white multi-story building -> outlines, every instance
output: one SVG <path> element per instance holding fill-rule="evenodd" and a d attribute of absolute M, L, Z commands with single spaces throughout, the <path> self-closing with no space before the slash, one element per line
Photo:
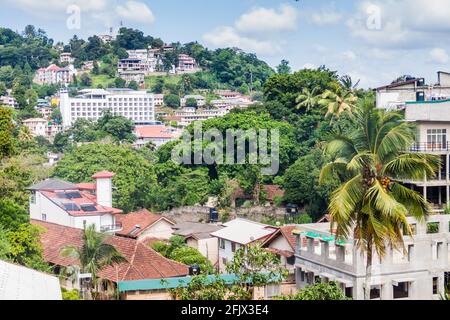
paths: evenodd
<path fill-rule="evenodd" d="M 43 118 L 31 118 L 33 119 L 28 119 L 23 121 L 23 125 L 27 127 L 30 131 L 33 136 L 46 136 L 47 132 L 48 120 L 47 120 Z"/>
<path fill-rule="evenodd" d="M 96 174 L 92 177 L 96 182 L 94 193 L 92 193 L 91 187 L 88 192 L 82 185 L 78 186 L 64 181 L 53 179 L 49 179 L 34 185 L 29 188 L 31 192 L 30 203 L 30 216 L 31 220 L 41 221 L 78 229 L 83 229 L 91 225 L 95 225 L 97 232 L 116 232 L 121 230 L 121 224 L 116 222 L 116 215 L 121 214 L 121 210 L 112 207 L 112 180 L 114 173 L 104 171 Z"/>
<path fill-rule="evenodd" d="M 154 100 L 152 94 L 149 94 L 145 91 L 136 91 L 129 89 L 87 89 L 79 92 L 78 96 L 71 98 L 66 90 L 62 90 L 60 94 L 60 106 L 63 122 L 63 128 L 71 127 L 75 121 L 81 118 L 96 121 L 100 118 L 105 110 L 110 110 L 113 114 L 122 116 L 131 120 L 136 124 L 146 124 L 155 120 Z"/>
<path fill-rule="evenodd" d="M 223 109 L 219 109 L 215 110 L 208 110 L 194 111 L 196 110 L 190 111 L 176 112 L 175 117 L 179 119 L 178 124 L 179 125 L 183 127 L 189 126 L 192 123 L 196 121 L 204 121 L 206 120 L 224 116 L 229 113 L 229 110 Z"/>
<path fill-rule="evenodd" d="M 0 106 L 4 105 L 13 108 L 18 108 L 18 104 L 15 98 L 11 96 L 7 95 L 9 96 L 0 96 Z"/>
<path fill-rule="evenodd" d="M 425 223 L 420 223 L 412 217 L 408 217 L 408 221 L 414 231 L 414 235 L 404 237 L 406 252 L 388 250 L 385 257 L 381 260 L 375 253 L 373 260 L 371 283 L 371 300 L 427 300 L 438 299 L 448 286 L 450 277 L 450 235 L 449 231 L 450 215 L 431 215 Z M 335 281 L 340 284 L 346 295 L 356 300 L 363 300 L 366 277 L 366 262 L 365 253 L 361 252 L 354 244 L 353 238 L 346 241 L 336 241 L 334 234 L 330 230 L 330 223 L 302 225 L 292 232 L 297 236 L 296 255 L 296 281 L 299 289 L 317 282 Z"/>
<path fill-rule="evenodd" d="M 67 53 L 67 52 L 65 53 L 61 53 L 60 56 L 60 63 L 66 63 L 70 64 L 74 63 L 75 59 L 72 57 L 71 53 Z"/>
<path fill-rule="evenodd" d="M 76 71 L 72 64 L 67 67 L 63 68 L 53 64 L 48 67 L 37 70 L 34 81 L 40 84 L 65 84 L 73 82 L 73 76 L 76 75 Z"/>
<path fill-rule="evenodd" d="M 179 54 L 178 57 L 179 62 L 176 71 L 179 73 L 191 73 L 199 71 L 196 60 L 188 55 L 184 54 Z"/>
<path fill-rule="evenodd" d="M 194 99 L 197 103 L 197 107 L 200 107 L 205 106 L 206 102 L 206 98 L 204 96 L 200 95 L 187 95 L 183 97 L 180 102 L 182 107 L 185 107 L 188 100 L 190 99 Z"/>

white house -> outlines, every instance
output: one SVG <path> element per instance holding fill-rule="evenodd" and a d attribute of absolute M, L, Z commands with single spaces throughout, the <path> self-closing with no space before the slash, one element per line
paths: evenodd
<path fill-rule="evenodd" d="M 204 96 L 198 95 L 185 95 L 181 100 L 181 106 L 184 107 L 186 106 L 187 100 L 192 99 L 194 99 L 197 103 L 197 107 L 200 107 L 205 106 L 206 102 L 206 98 Z"/>
<path fill-rule="evenodd" d="M 245 246 L 260 241 L 262 242 L 278 230 L 277 228 L 267 225 L 244 219 L 238 218 L 222 225 L 224 228 L 210 234 L 219 239 L 219 248 L 218 252 L 219 260 L 219 271 L 224 272 L 226 268 L 226 264 L 232 261 L 236 250 L 238 250 L 241 246 Z"/>
<path fill-rule="evenodd" d="M 47 120 L 43 118 L 31 118 L 33 119 L 28 119 L 23 121 L 23 125 L 27 127 L 30 131 L 33 136 L 46 136 L 47 132 L 48 120 Z"/>
<path fill-rule="evenodd" d="M 91 225 L 95 225 L 97 231 L 102 232 L 115 232 L 121 230 L 121 225 L 116 220 L 117 215 L 122 214 L 122 210 L 118 209 L 112 207 L 112 180 L 114 173 L 104 171 L 96 174 L 92 177 L 96 181 L 95 192 L 89 192 L 79 186 L 63 181 L 55 179 L 49 179 L 34 185 L 29 188 L 31 192 L 30 203 L 30 216 L 31 220 L 41 221 L 79 229 L 83 229 Z"/>

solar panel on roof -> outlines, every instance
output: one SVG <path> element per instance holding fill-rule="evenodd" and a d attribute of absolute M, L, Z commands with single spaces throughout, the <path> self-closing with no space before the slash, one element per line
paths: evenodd
<path fill-rule="evenodd" d="M 82 204 L 81 207 L 82 211 L 89 212 L 93 212 L 97 211 L 96 207 L 92 204 Z"/>
<path fill-rule="evenodd" d="M 71 192 L 66 192 L 66 195 L 68 199 L 78 199 L 82 198 L 81 194 L 79 193 L 81 192 L 75 191 L 69 191 Z"/>
<path fill-rule="evenodd" d="M 63 203 L 64 208 L 68 211 L 80 211 L 80 208 L 77 204 L 73 203 Z"/>
<path fill-rule="evenodd" d="M 56 192 L 57 197 L 61 199 L 68 199 L 67 194 L 64 192 Z"/>

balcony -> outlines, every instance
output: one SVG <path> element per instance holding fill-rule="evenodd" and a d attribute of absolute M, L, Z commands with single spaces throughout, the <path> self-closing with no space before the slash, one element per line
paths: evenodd
<path fill-rule="evenodd" d="M 123 228 L 122 223 L 118 223 L 111 225 L 107 225 L 101 226 L 100 231 L 104 233 L 109 233 L 121 231 Z"/>
<path fill-rule="evenodd" d="M 414 144 L 411 148 L 411 152 L 449 152 L 450 150 L 450 142 L 446 142 L 448 143 L 420 143 Z"/>

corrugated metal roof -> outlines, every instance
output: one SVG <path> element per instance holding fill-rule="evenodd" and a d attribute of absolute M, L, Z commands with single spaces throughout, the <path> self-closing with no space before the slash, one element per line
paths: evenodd
<path fill-rule="evenodd" d="M 57 277 L 46 274 L 24 267 L 5 262 L 0 260 L 0 300 L 62 300 L 62 295 L 59 281 Z"/>

